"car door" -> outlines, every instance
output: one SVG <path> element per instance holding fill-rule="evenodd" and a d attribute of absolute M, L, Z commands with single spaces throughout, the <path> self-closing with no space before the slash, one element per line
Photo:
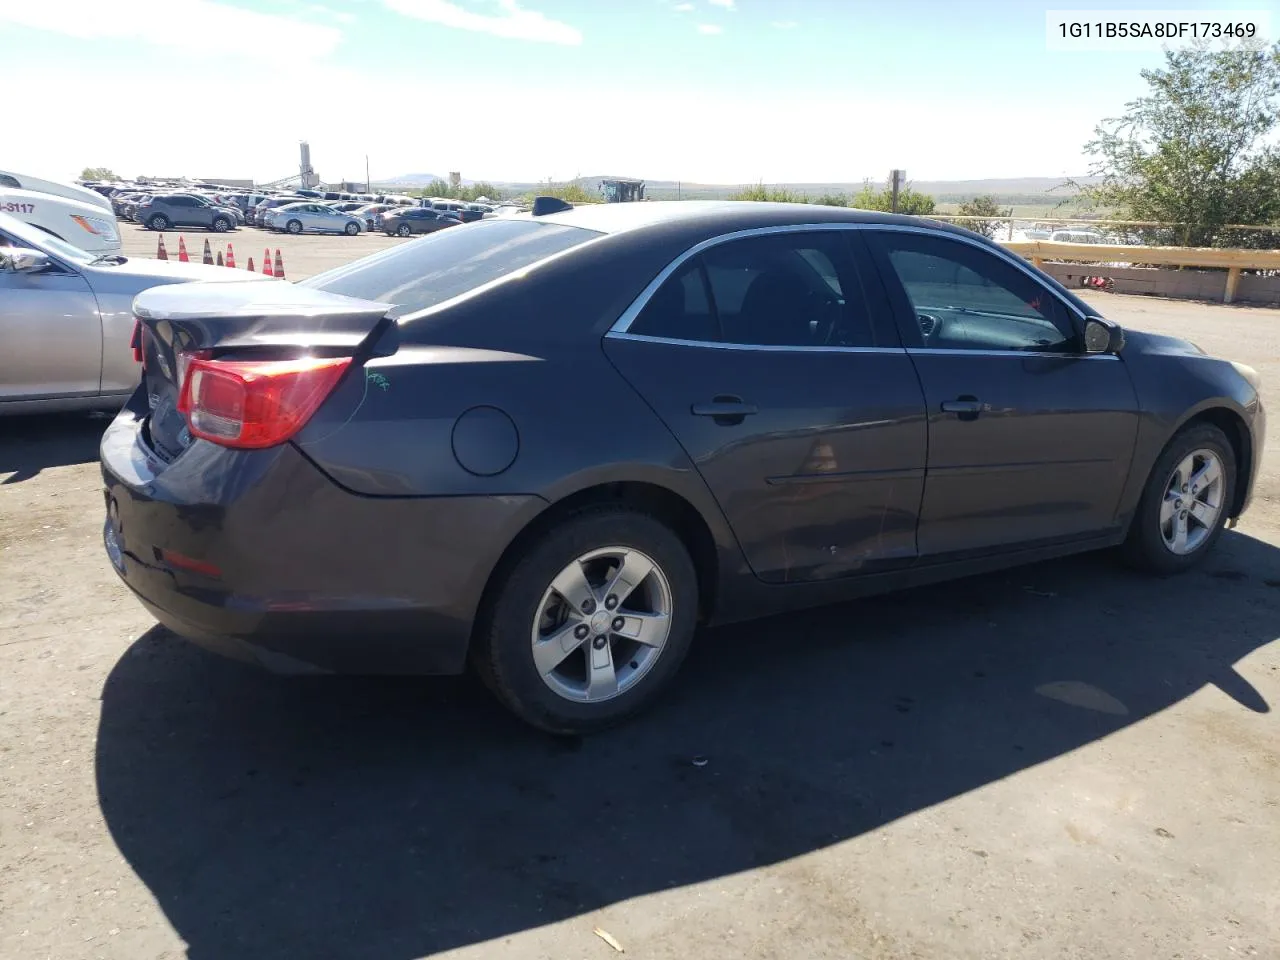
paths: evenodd
<path fill-rule="evenodd" d="M 921 557 L 1023 547 L 1098 534 L 1114 528 L 1120 496 L 1127 477 L 1138 427 L 1138 402 L 1124 360 L 1115 354 L 1085 354 L 1082 343 L 1082 319 L 1070 304 L 1021 261 L 975 239 L 913 229 L 880 229 L 864 231 L 879 265 L 904 343 L 919 375 L 928 408 L 928 466 L 918 534 Z"/>
<path fill-rule="evenodd" d="M 35 273 L 21 273 L 0 269 L 0 388 L 0 401 L 27 400 L 57 397 L 92 396 L 99 393 L 102 355 L 102 334 L 97 302 L 87 281 L 69 265 L 55 261 L 48 269 Z M 0 233 L 0 247 L 23 246 Z"/>
<path fill-rule="evenodd" d="M 207 225 L 204 221 L 202 211 L 207 209 L 200 206 L 191 196 L 175 196 L 168 199 L 167 206 L 171 209 L 173 222 L 178 226 L 203 226 Z"/>
<path fill-rule="evenodd" d="M 915 531 L 926 457 L 923 396 L 913 368 L 885 311 L 867 308 L 855 253 L 844 230 L 772 231 L 711 244 L 671 267 L 605 338 L 605 353 L 675 435 L 723 509 L 755 574 L 770 583 L 817 580 L 911 564 L 916 554 Z"/>

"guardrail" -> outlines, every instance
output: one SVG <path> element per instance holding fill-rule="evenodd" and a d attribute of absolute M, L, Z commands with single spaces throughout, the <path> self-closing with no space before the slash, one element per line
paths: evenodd
<path fill-rule="evenodd" d="M 1039 268 L 1046 261 L 1082 261 L 1088 263 L 1119 263 L 1174 267 L 1226 268 L 1227 272 L 1223 295 L 1223 303 L 1231 303 L 1236 297 L 1242 271 L 1280 270 L 1280 250 L 1222 249 L 1218 248 L 1092 244 L 1046 241 L 998 241 L 1007 249 L 1028 259 Z"/>
<path fill-rule="evenodd" d="M 1181 222 L 1105 219 L 1097 218 L 1041 216 L 1020 216 L 996 215 L 980 216 L 939 214 L 929 214 L 925 218 L 963 224 L 968 222 L 1008 224 L 1023 223 L 1079 226 L 1084 227 L 1128 227 L 1150 229 L 1158 228 L 1171 230 L 1189 225 Z M 1218 228 L 1223 230 L 1255 231 L 1260 232 L 1280 230 L 1280 224 L 1225 224 Z"/>

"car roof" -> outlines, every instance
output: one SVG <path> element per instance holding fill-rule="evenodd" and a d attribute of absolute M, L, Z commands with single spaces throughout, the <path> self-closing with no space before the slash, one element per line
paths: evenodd
<path fill-rule="evenodd" d="M 951 232 L 964 232 L 943 223 L 909 216 L 816 204 L 722 200 L 718 201 L 650 201 L 586 204 L 537 217 L 538 221 L 564 224 L 604 233 L 618 233 L 651 227 L 697 222 L 700 226 L 721 232 L 778 225 L 838 222 L 923 225 Z"/>

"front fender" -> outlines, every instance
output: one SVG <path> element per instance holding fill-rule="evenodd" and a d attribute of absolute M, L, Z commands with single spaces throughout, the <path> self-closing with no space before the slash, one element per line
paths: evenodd
<path fill-rule="evenodd" d="M 1226 361 L 1203 355 L 1160 352 L 1125 354 L 1126 359 L 1142 411 L 1131 470 L 1120 504 L 1117 519 L 1125 524 L 1132 517 L 1154 464 L 1173 437 L 1194 420 L 1209 418 L 1233 425 L 1239 434 L 1230 438 L 1240 447 L 1240 483 L 1230 516 L 1238 516 L 1248 503 L 1262 446 L 1258 433 L 1266 424 L 1256 390 Z"/>

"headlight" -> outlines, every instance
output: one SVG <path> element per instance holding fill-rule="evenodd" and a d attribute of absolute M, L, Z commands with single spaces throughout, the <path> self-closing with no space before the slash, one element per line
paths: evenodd
<path fill-rule="evenodd" d="M 91 217 L 85 217 L 78 215 L 72 215 L 71 219 L 88 232 L 111 241 L 118 240 L 118 235 L 115 224 L 109 221 Z"/>
<path fill-rule="evenodd" d="M 1253 387 L 1255 391 L 1260 390 L 1261 382 L 1260 374 L 1253 368 L 1247 365 L 1233 361 L 1231 361 L 1231 366 Z"/>

